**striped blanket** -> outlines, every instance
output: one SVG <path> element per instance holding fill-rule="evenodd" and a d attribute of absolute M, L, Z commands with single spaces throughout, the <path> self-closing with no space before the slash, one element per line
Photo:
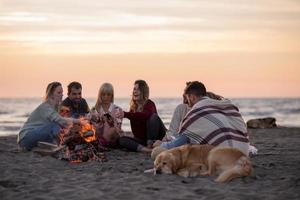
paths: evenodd
<path fill-rule="evenodd" d="M 231 101 L 227 99 L 221 100 L 216 100 L 204 97 L 199 101 L 193 107 L 186 115 L 182 121 L 179 130 L 179 134 L 183 134 L 187 136 L 193 143 L 204 144 L 210 144 L 216 146 L 227 146 L 237 148 L 247 155 L 248 155 L 249 146 L 249 142 L 247 132 L 247 128 L 245 123 L 237 107 L 231 103 Z"/>

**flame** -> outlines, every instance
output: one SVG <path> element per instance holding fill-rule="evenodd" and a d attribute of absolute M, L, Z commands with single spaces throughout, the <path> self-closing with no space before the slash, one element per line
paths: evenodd
<path fill-rule="evenodd" d="M 81 128 L 80 133 L 81 137 L 87 142 L 91 142 L 96 140 L 96 136 L 95 131 L 96 133 L 94 126 L 89 123 L 83 123 Z M 92 131 L 93 134 L 90 136 L 85 136 L 84 134 L 89 131 Z"/>
<path fill-rule="evenodd" d="M 65 142 L 65 137 L 69 137 L 67 139 L 71 144 L 72 147 L 81 144 L 78 144 L 79 141 L 82 142 L 81 138 L 78 142 L 78 133 L 82 139 L 86 142 L 89 143 L 96 140 L 96 130 L 94 126 L 87 120 L 83 118 L 80 118 L 80 124 L 74 124 L 74 125 L 62 130 L 59 135 L 60 143 L 62 145 L 68 145 L 68 144 L 63 143 Z M 80 149 L 76 150 L 72 148 L 71 150 L 69 145 L 68 147 L 64 150 L 64 154 L 63 158 L 68 159 L 70 163 L 78 163 L 85 162 L 86 160 L 86 156 L 88 156 L 88 161 L 93 160 L 98 160 L 99 158 L 95 154 L 91 148 L 93 147 L 93 144 L 88 144 L 88 147 L 85 147 L 85 149 Z M 75 134 L 73 138 L 71 134 Z M 71 139 L 76 139 L 73 141 Z M 83 160 L 84 157 L 84 162 Z"/>
<path fill-rule="evenodd" d="M 71 160 L 70 163 L 81 163 L 83 161 L 79 160 Z"/>

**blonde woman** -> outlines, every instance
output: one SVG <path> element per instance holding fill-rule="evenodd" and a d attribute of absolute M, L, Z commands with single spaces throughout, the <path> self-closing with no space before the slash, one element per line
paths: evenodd
<path fill-rule="evenodd" d="M 117 145 L 117 141 L 122 133 L 123 132 L 121 128 L 122 124 L 122 118 L 117 118 L 116 115 L 123 110 L 114 104 L 114 90 L 112 84 L 108 83 L 105 83 L 101 85 L 98 93 L 98 97 L 95 105 L 92 109 L 91 113 L 92 119 L 92 123 L 96 126 L 97 140 L 99 145 L 106 147 L 114 147 Z"/>
<path fill-rule="evenodd" d="M 130 112 L 120 112 L 118 116 L 124 117 L 130 120 L 131 129 L 134 136 L 133 138 L 129 137 L 121 137 L 119 141 L 120 145 L 125 148 L 129 150 L 134 151 L 151 152 L 152 146 L 155 140 L 160 140 L 164 137 L 166 133 L 166 129 L 163 123 L 157 114 L 157 110 L 154 102 L 149 99 L 149 87 L 147 83 L 143 80 L 135 81 L 130 104 Z"/>
<path fill-rule="evenodd" d="M 26 150 L 30 151 L 33 147 L 37 146 L 38 141 L 47 142 L 52 142 L 56 141 L 56 137 L 57 137 L 61 128 L 65 128 L 75 123 L 80 123 L 82 122 L 78 119 L 63 117 L 58 113 L 58 108 L 62 100 L 63 94 L 63 89 L 61 83 L 57 82 L 53 82 L 48 85 L 46 89 L 46 93 L 44 102 L 37 107 L 30 115 L 28 119 L 24 124 L 19 133 L 17 141 L 20 146 Z"/>

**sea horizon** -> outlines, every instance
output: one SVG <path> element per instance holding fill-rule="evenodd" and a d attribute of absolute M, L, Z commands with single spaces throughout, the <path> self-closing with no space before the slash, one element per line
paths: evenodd
<path fill-rule="evenodd" d="M 274 117 L 278 126 L 293 127 L 300 127 L 300 98 L 231 98 L 232 101 L 239 109 L 245 122 L 251 119 L 270 117 Z M 16 135 L 32 111 L 41 103 L 43 98 L 29 97 L 25 98 L 0 98 L 0 136 L 7 135 Z M 168 128 L 172 117 L 173 112 L 178 104 L 182 103 L 182 98 L 179 97 L 175 98 L 162 98 L 153 97 L 152 99 L 155 103 L 159 114 L 166 127 Z M 130 97 L 126 98 L 121 98 L 119 97 L 115 99 L 114 103 L 122 108 L 123 110 L 128 111 Z M 131 131 L 129 121 L 128 119 L 124 119 L 122 127 L 124 131 Z M 89 107 L 94 107 L 97 98 L 86 97 Z"/>

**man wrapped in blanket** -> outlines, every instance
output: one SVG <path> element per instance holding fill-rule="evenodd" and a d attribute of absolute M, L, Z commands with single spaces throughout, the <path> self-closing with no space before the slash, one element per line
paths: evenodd
<path fill-rule="evenodd" d="M 177 137 L 169 142 L 165 142 L 157 141 L 153 146 L 159 146 L 165 149 L 169 149 L 186 144 L 210 144 L 216 146 L 227 146 L 236 148 L 243 152 L 245 155 L 249 155 L 249 143 L 246 125 L 238 109 L 230 100 L 226 99 L 217 100 L 207 97 L 206 87 L 201 82 L 193 81 L 185 89 L 185 93 L 187 102 L 191 109 L 185 116 L 181 122 Z"/>

